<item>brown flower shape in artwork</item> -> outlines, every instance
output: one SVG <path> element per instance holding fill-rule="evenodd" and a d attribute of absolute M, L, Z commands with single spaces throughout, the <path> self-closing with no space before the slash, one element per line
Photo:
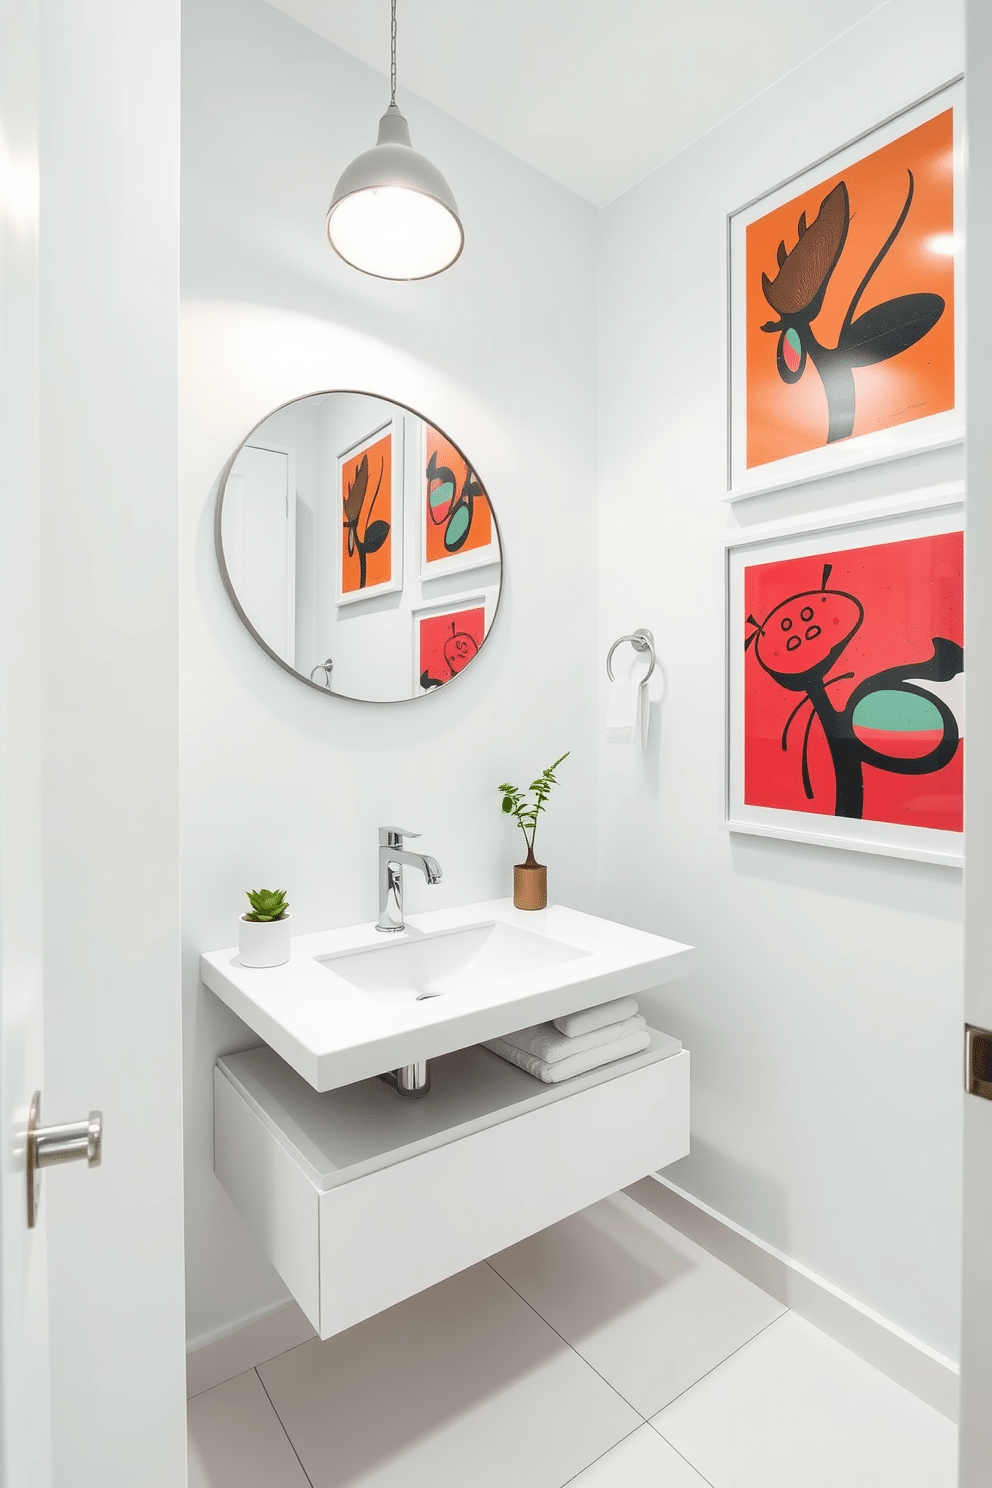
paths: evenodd
<path fill-rule="evenodd" d="M 344 501 L 344 513 L 348 525 L 354 525 L 357 521 L 366 495 L 369 473 L 368 457 L 366 453 L 357 468 L 354 481 L 348 486 L 348 494 Z"/>
<path fill-rule="evenodd" d="M 773 281 L 762 272 L 762 287 L 766 300 L 782 316 L 794 316 L 801 313 L 813 320 L 819 310 L 831 275 L 846 242 L 850 219 L 849 197 L 846 185 L 842 180 L 824 199 L 813 223 L 807 227 L 805 210 L 798 221 L 798 243 L 787 253 L 784 242 L 779 244 L 778 255 L 779 272 Z"/>
<path fill-rule="evenodd" d="M 788 385 L 800 382 L 810 360 L 820 377 L 826 397 L 828 417 L 827 444 L 852 436 L 858 395 L 853 370 L 876 365 L 906 351 L 932 330 L 946 309 L 942 296 L 926 291 L 897 296 L 856 314 L 874 275 L 894 245 L 909 215 L 916 189 L 912 172 L 907 170 L 908 192 L 896 223 L 864 275 L 851 300 L 833 347 L 822 344 L 813 330 L 834 271 L 847 243 L 851 214 L 848 188 L 842 180 L 825 196 L 813 224 L 807 225 L 805 210 L 798 220 L 798 241 L 790 253 L 781 241 L 777 250 L 778 275 L 772 280 L 762 271 L 761 281 L 764 297 L 780 317 L 760 326 L 762 332 L 778 335 L 776 363 L 780 378 Z"/>
<path fill-rule="evenodd" d="M 344 529 L 346 533 L 347 554 L 350 559 L 357 553 L 359 560 L 359 589 L 365 589 L 367 581 L 367 557 L 382 548 L 390 534 L 390 523 L 382 519 L 371 521 L 372 513 L 381 490 L 385 471 L 385 459 L 380 459 L 377 483 L 365 514 L 365 527 L 363 535 L 359 533 L 359 523 L 368 491 L 370 476 L 368 453 L 364 453 L 356 468 L 354 478 L 348 485 L 347 494 L 343 499 Z"/>

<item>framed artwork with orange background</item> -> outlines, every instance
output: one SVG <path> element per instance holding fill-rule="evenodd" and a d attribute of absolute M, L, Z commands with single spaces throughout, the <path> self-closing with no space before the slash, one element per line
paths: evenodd
<path fill-rule="evenodd" d="M 962 84 L 956 81 L 729 217 L 729 490 L 730 500 L 963 439 L 963 213 Z"/>
<path fill-rule="evenodd" d="M 860 520 L 833 520 L 730 542 L 728 549 L 728 825 L 732 830 L 958 865 L 963 852 L 964 641 L 962 485 L 956 483 L 886 504 Z"/>
<path fill-rule="evenodd" d="M 336 603 L 341 606 L 402 588 L 403 523 L 402 518 L 402 423 L 393 419 L 341 453 L 337 460 L 337 487 L 340 517 L 335 568 Z"/>
<path fill-rule="evenodd" d="M 421 537 L 420 554 L 422 578 L 427 579 L 446 573 L 477 568 L 500 560 L 499 535 L 487 493 L 478 476 L 459 449 L 438 429 L 424 420 L 423 430 L 421 509 L 420 518 Z"/>

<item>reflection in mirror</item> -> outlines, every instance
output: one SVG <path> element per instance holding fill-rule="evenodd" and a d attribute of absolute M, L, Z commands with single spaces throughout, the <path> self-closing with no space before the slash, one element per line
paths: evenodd
<path fill-rule="evenodd" d="M 481 480 L 460 450 L 444 433 L 408 408 L 365 393 L 325 392 L 298 399 L 273 412 L 254 429 L 232 458 L 221 482 L 216 521 L 217 552 L 225 585 L 243 621 L 271 657 L 312 686 L 347 698 L 383 702 L 422 696 L 448 683 L 476 658 L 494 621 L 501 587 L 501 547 L 497 523 Z"/>

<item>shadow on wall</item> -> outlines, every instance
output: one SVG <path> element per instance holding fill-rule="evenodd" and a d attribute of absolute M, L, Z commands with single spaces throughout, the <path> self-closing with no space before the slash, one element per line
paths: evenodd
<path fill-rule="evenodd" d="M 878 502 L 888 498 L 902 498 L 909 491 L 922 490 L 964 477 L 963 447 L 925 451 L 906 458 L 843 472 L 813 484 L 788 487 L 733 505 L 733 518 L 744 532 L 767 521 L 783 520 L 794 521 L 840 507 L 845 508 L 864 500 Z"/>
<path fill-rule="evenodd" d="M 734 832 L 729 834 L 734 873 L 767 882 L 801 887 L 818 894 L 831 894 L 848 901 L 851 896 L 850 870 L 854 859 L 859 872 L 858 899 L 880 906 L 957 923 L 961 916 L 960 897 L 961 869 L 872 853 L 862 853 Z"/>

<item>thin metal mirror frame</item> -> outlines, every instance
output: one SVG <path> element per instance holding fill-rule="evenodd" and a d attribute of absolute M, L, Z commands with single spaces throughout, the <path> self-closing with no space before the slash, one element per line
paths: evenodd
<path fill-rule="evenodd" d="M 476 467 L 461 448 L 444 430 L 413 407 L 380 394 L 357 389 L 325 389 L 299 395 L 270 410 L 249 431 L 224 465 L 220 478 L 214 516 L 214 542 L 217 559 L 225 589 L 240 620 L 257 644 L 280 668 L 315 692 L 351 703 L 379 706 L 393 706 L 422 701 L 433 695 L 442 693 L 459 680 L 482 653 L 496 624 L 503 595 L 505 558 L 501 529 L 486 484 L 482 482 L 495 531 L 499 549 L 500 583 L 491 623 L 475 656 L 469 664 L 442 686 L 408 698 L 386 699 L 365 699 L 334 691 L 310 680 L 275 653 L 251 623 L 236 594 L 223 551 L 222 532 L 222 512 L 228 481 L 239 455 L 255 434 L 269 418 L 300 401 L 337 394 L 344 394 L 376 399 L 408 413 L 437 429 L 459 454 L 469 470 L 478 474 Z"/>

